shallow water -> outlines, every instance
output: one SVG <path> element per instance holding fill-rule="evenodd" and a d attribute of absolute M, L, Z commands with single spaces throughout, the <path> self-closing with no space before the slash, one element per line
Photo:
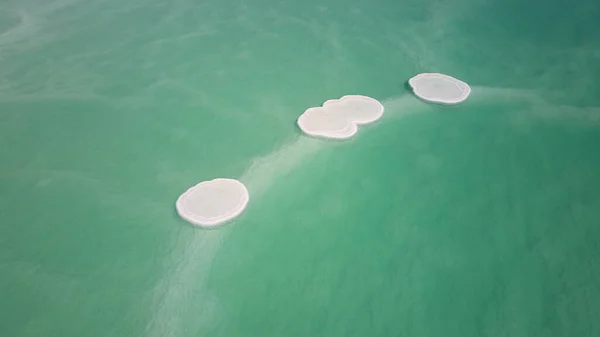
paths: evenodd
<path fill-rule="evenodd" d="M 565 6 L 564 2 L 478 1 L 253 1 L 156 1 L 6 0 L 0 3 L 0 330 L 2 336 L 438 336 L 599 336 L 600 274 L 600 174 L 600 75 L 599 4 L 590 0 Z M 296 129 L 295 120 L 307 108 L 347 94 L 371 95 L 387 107 L 383 118 L 346 142 L 330 142 L 306 138 Z M 241 179 L 251 192 L 249 207 L 237 221 L 212 231 L 199 230 L 176 217 L 175 199 L 193 184 L 217 177 Z M 474 88 L 466 103 L 452 107 L 429 105 L 411 96 L 404 82 L 418 72 L 444 72 L 467 82 Z"/>

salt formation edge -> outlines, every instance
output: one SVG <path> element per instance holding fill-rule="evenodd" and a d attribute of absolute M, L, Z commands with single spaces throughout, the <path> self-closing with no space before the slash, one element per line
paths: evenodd
<path fill-rule="evenodd" d="M 304 133 L 310 136 L 322 138 L 344 140 L 353 137 L 358 131 L 358 125 L 363 125 L 373 123 L 382 117 L 384 110 L 383 105 L 377 100 L 367 96 L 357 95 L 347 95 L 337 99 L 327 100 L 321 107 L 313 107 L 306 110 L 297 120 L 297 124 Z M 357 101 L 361 104 L 373 104 L 370 108 L 373 111 L 366 111 L 366 115 L 359 118 L 348 113 L 343 109 L 343 105 L 353 101 Z"/>
<path fill-rule="evenodd" d="M 465 82 L 448 75 L 437 73 L 421 73 L 408 80 L 408 83 L 417 97 L 428 102 L 449 105 L 459 104 L 467 99 L 471 92 L 471 87 Z M 453 83 L 462 92 L 456 97 L 451 99 L 447 99 L 432 97 L 432 95 L 426 95 L 420 87 L 419 82 L 425 79 L 431 79 L 439 81 L 448 81 Z"/>
<path fill-rule="evenodd" d="M 212 228 L 232 220 L 241 214 L 245 209 L 249 200 L 249 194 L 245 185 L 238 180 L 226 178 L 217 178 L 212 180 L 203 181 L 191 187 L 178 198 L 176 202 L 176 209 L 180 217 L 189 222 L 195 225 L 206 228 Z M 191 197 L 194 193 L 202 193 L 202 189 L 207 189 L 210 193 L 210 186 L 214 187 L 215 184 L 229 184 L 237 189 L 236 194 L 229 196 L 229 201 L 237 199 L 233 207 L 217 216 L 208 217 L 195 213 L 187 208 L 185 204 L 186 200 Z"/>

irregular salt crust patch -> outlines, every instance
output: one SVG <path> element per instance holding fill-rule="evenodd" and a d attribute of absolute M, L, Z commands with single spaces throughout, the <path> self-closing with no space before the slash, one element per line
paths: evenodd
<path fill-rule="evenodd" d="M 236 217 L 243 212 L 249 200 L 249 195 L 245 186 L 239 181 L 232 179 L 220 178 L 202 182 L 189 189 L 179 197 L 176 203 L 176 208 L 180 216 L 193 224 L 204 227 L 212 227 L 232 219 Z"/>
<path fill-rule="evenodd" d="M 297 123 L 301 130 L 305 133 L 311 136 L 334 139 L 348 139 L 355 135 L 358 130 L 358 125 L 371 123 L 381 118 L 384 111 L 383 105 L 378 101 L 370 97 L 357 95 L 347 95 L 338 100 L 329 100 L 324 103 L 322 107 L 316 107 L 308 109 L 298 118 Z"/>
<path fill-rule="evenodd" d="M 445 104 L 457 104 L 467 99 L 471 92 L 470 86 L 466 83 L 450 76 L 437 73 L 422 73 L 411 78 L 408 82 L 412 88 L 415 95 L 421 99 L 429 102 Z"/>

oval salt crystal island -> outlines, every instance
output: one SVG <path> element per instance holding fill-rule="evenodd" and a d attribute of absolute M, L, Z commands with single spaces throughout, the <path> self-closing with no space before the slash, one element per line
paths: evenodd
<path fill-rule="evenodd" d="M 357 95 L 347 95 L 339 99 L 326 101 L 321 107 L 314 107 L 307 110 L 298 118 L 297 123 L 300 129 L 308 135 L 315 137 L 334 139 L 347 139 L 352 137 L 358 132 L 358 125 L 368 124 L 374 122 L 382 117 L 384 110 L 383 105 L 378 101 L 370 97 Z"/>
<path fill-rule="evenodd" d="M 467 83 L 450 76 L 438 73 L 422 73 L 411 78 L 408 82 L 416 96 L 425 101 L 430 102 L 449 105 L 461 103 L 467 99 L 471 92 L 471 88 Z"/>
<path fill-rule="evenodd" d="M 249 194 L 243 183 L 233 179 L 218 178 L 210 181 L 204 181 L 190 188 L 177 199 L 176 206 L 177 212 L 182 218 L 195 225 L 210 228 L 231 220 L 241 214 L 245 208 L 249 200 Z"/>

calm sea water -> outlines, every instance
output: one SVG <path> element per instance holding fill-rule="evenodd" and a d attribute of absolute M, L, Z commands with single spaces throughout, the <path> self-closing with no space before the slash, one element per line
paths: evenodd
<path fill-rule="evenodd" d="M 337 336 L 486 337 L 515 336 L 600 336 L 600 56 L 600 4 L 596 1 L 446 0 L 325 0 L 317 1 L 149 0 L 1 0 L 0 11 L 0 336 L 149 336 Z M 386 105 L 385 117 L 347 142 L 327 142 L 302 137 L 294 121 L 305 109 L 346 94 L 370 95 Z M 246 183 L 252 196 L 246 212 L 237 220 L 217 230 L 203 231 L 180 220 L 173 209 L 176 198 L 192 184 L 217 177 L 237 178 Z M 472 84 L 471 99 L 456 107 L 430 106 L 411 97 L 405 81 L 418 72 L 444 72 Z"/>

